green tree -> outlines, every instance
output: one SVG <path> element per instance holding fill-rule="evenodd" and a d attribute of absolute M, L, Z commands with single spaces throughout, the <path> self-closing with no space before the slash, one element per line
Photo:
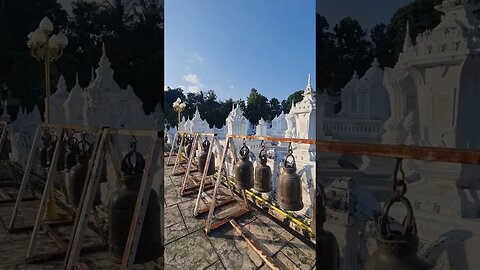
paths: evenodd
<path fill-rule="evenodd" d="M 245 109 L 245 116 L 249 121 L 253 123 L 256 123 L 263 117 L 265 121 L 265 118 L 270 118 L 270 115 L 268 103 L 268 99 L 264 96 L 258 93 L 257 89 L 252 88 L 250 93 L 248 97 L 247 98 L 247 105 Z"/>
<path fill-rule="evenodd" d="M 285 106 L 284 108 L 284 112 L 287 113 L 289 112 L 292 106 L 292 104 L 295 104 L 303 99 L 303 95 L 302 95 L 304 91 L 303 90 L 299 90 L 288 96 L 288 97 L 285 104 L 287 106 L 285 110 Z"/>
<path fill-rule="evenodd" d="M 272 98 L 269 102 L 269 107 L 270 113 L 268 117 L 263 119 L 268 120 L 271 121 L 272 120 L 282 112 L 282 106 L 278 99 L 274 98 Z"/>

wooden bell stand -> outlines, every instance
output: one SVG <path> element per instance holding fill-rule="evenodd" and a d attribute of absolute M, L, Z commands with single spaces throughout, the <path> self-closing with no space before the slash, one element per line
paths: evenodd
<path fill-rule="evenodd" d="M 64 258 L 64 263 L 62 269 L 72 270 L 78 265 L 77 261 L 81 251 L 81 245 L 83 241 L 88 220 L 99 184 L 99 178 L 102 167 L 102 161 L 107 153 L 116 155 L 114 143 L 111 136 L 117 135 L 143 137 L 152 139 L 146 159 L 143 177 L 142 178 L 128 237 L 120 269 L 124 270 L 129 269 L 133 264 L 148 203 L 150 192 L 152 188 L 154 168 L 152 165 L 159 157 L 161 147 L 163 147 L 163 131 L 118 129 L 108 128 L 103 128 L 100 139 L 95 145 L 93 156 L 93 162 L 89 162 L 87 176 L 79 207 L 74 224 L 74 233 L 71 237 Z M 114 157 L 112 163 L 118 175 L 120 171 L 120 161 Z M 163 237 L 163 221 L 162 223 L 161 234 Z M 161 215 L 163 218 L 163 210 L 161 210 Z M 149 267 L 152 267 L 150 262 Z"/>
<path fill-rule="evenodd" d="M 194 216 L 204 213 L 208 213 L 204 231 L 208 235 L 213 230 L 217 229 L 230 222 L 230 220 L 238 218 L 250 212 L 246 196 L 244 192 L 242 193 L 243 199 L 236 197 L 231 187 L 230 182 L 227 181 L 226 186 L 221 185 L 223 175 L 221 174 L 225 171 L 225 176 L 228 180 L 228 174 L 226 170 L 225 162 L 229 149 L 232 156 L 233 160 L 237 159 L 235 152 L 234 144 L 232 137 L 228 136 L 222 154 L 219 168 L 216 176 L 217 178 L 214 186 L 213 195 L 212 195 L 209 203 L 207 203 L 205 208 L 200 209 L 199 206 L 201 198 L 204 197 L 205 180 L 212 152 L 212 147 L 210 147 L 207 156 L 207 160 L 199 188 L 194 210 Z M 219 218 L 219 220 L 213 221 L 215 209 L 218 207 L 226 206 L 235 203 L 235 204 L 227 209 L 224 214 L 224 217 Z M 217 202 L 219 195 L 225 196 Z M 214 142 L 217 140 L 215 137 Z"/>
<path fill-rule="evenodd" d="M 201 142 L 201 137 L 204 136 L 207 140 L 210 135 L 212 140 L 211 146 L 209 149 L 209 153 L 211 152 L 215 142 L 217 142 L 216 135 L 208 133 L 196 133 L 193 140 L 192 147 L 188 160 L 187 166 L 184 174 L 182 183 L 180 191 L 180 196 L 188 196 L 197 193 L 201 185 L 198 180 L 194 175 L 190 175 L 191 173 L 198 172 L 198 169 L 192 170 L 192 165 L 195 159 L 195 152 L 199 149 L 203 150 L 203 146 Z M 204 184 L 204 190 L 213 189 L 213 181 Z M 207 170 L 204 170 L 201 175 L 201 179 L 205 179 Z M 208 166 L 212 154 L 209 155 L 207 160 L 206 166 Z"/>
<path fill-rule="evenodd" d="M 165 165 L 169 167 L 172 166 L 174 166 L 174 163 L 170 163 L 170 161 L 172 157 L 176 157 L 177 158 L 180 153 L 181 153 L 180 148 L 183 143 L 183 136 L 182 136 L 180 144 L 177 149 L 175 149 L 178 141 L 178 136 L 181 134 L 177 131 L 175 134 L 169 154 L 167 160 L 167 162 L 165 162 Z"/>
<path fill-rule="evenodd" d="M 177 134 L 180 134 L 182 139 L 181 140 L 179 148 L 171 175 L 173 176 L 177 176 L 181 175 L 185 173 L 186 169 L 185 165 L 190 161 L 181 161 L 182 157 L 188 158 L 186 156 L 186 152 L 187 146 L 183 146 L 185 139 L 189 136 L 194 136 L 194 134 L 193 133 L 183 132 L 177 132 Z M 178 167 L 182 167 L 183 171 L 177 171 Z M 190 172 L 196 172 L 199 171 L 195 169 Z"/>
<path fill-rule="evenodd" d="M 13 203 L 17 200 L 13 197 L 6 191 L 2 188 L 11 187 L 18 187 L 19 182 L 10 159 L 7 160 L 1 160 L 0 162 L 8 171 L 11 176 L 11 181 L 10 178 L 4 179 L 0 179 L 0 204 L 7 203 Z M 5 143 L 7 143 L 9 131 L 9 123 L 5 121 L 0 121 L 0 150 L 4 149 L 3 148 Z M 25 201 L 37 200 L 34 191 L 31 187 L 32 196 L 22 199 Z"/>
<path fill-rule="evenodd" d="M 53 183 L 57 173 L 56 168 L 60 154 L 60 150 L 64 145 L 64 137 L 68 130 L 75 131 L 97 131 L 97 138 L 96 145 L 101 133 L 98 128 L 94 128 L 70 126 L 62 126 L 46 124 L 40 124 L 37 128 L 35 136 L 20 187 L 15 206 L 9 225 L 9 231 L 11 232 L 33 228 L 31 239 L 28 248 L 26 258 L 27 262 L 33 262 L 61 256 L 66 252 L 67 245 L 56 232 L 52 230 L 51 226 L 55 226 L 68 225 L 72 223 L 73 219 L 64 219 L 52 221 L 44 221 L 43 218 L 45 213 L 50 190 L 55 190 Z M 32 226 L 15 227 L 15 223 L 26 186 L 30 180 L 31 169 L 35 160 L 35 150 L 40 141 L 42 131 L 46 129 L 49 133 L 50 129 L 56 130 L 58 135 L 50 167 L 49 167 L 45 184 L 39 208 L 37 212 L 35 224 Z M 38 235 L 41 227 L 53 241 L 59 250 L 42 254 L 35 254 L 35 246 Z M 95 249 L 105 247 L 105 243 L 92 243 L 84 246 L 85 249 Z M 98 233 L 99 230 L 94 231 Z"/>
<path fill-rule="evenodd" d="M 268 201 L 257 195 L 255 191 L 251 190 L 242 190 L 241 193 L 244 199 L 246 205 L 249 201 L 258 207 L 267 211 L 267 213 L 275 219 L 279 221 L 279 223 L 288 224 L 289 227 L 305 237 L 312 242 L 315 243 L 315 236 L 310 225 L 298 219 L 293 213 L 284 211 L 278 206 L 274 205 L 274 203 Z M 285 138 L 281 138 L 262 136 L 252 136 L 232 135 L 228 135 L 221 162 L 221 166 L 219 172 L 223 170 L 227 150 L 230 150 L 234 164 L 239 160 L 236 154 L 233 139 L 259 140 L 275 142 L 294 143 L 315 145 L 315 140 L 307 139 Z M 217 228 L 221 225 L 225 224 L 229 221 L 219 221 L 216 223 L 212 223 L 212 219 L 215 208 L 215 204 L 210 204 L 209 217 L 206 222 L 205 231 L 207 234 L 212 230 Z M 221 175 L 219 174 L 215 185 L 215 189 L 221 187 L 222 179 Z M 227 181 L 223 182 L 230 188 L 230 184 L 234 184 L 227 174 L 224 178 Z M 212 200 L 213 202 L 217 201 L 215 191 Z"/>

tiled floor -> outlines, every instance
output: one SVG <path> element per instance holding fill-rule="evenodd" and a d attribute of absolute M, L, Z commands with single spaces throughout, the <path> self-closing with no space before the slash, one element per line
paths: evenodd
<path fill-rule="evenodd" d="M 197 218 L 193 217 L 193 213 L 196 196 L 183 197 L 179 195 L 182 178 L 178 176 L 170 176 L 172 167 L 168 167 L 165 176 L 165 201 L 166 205 L 165 216 L 165 269 L 172 269 L 269 269 L 258 255 L 250 248 L 242 237 L 228 224 L 207 236 L 203 231 L 206 215 Z M 238 219 L 237 223 L 252 234 L 274 260 L 284 265 L 288 269 L 315 269 L 315 250 L 306 244 L 261 212 L 253 208 L 252 212 Z"/>

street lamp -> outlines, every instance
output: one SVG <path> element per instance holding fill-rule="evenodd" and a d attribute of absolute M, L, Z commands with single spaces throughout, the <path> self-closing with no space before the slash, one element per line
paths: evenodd
<path fill-rule="evenodd" d="M 27 44 L 31 51 L 32 56 L 39 61 L 43 61 L 45 69 L 45 82 L 46 94 L 45 117 L 45 122 L 50 123 L 50 63 L 62 56 L 63 50 L 68 45 L 68 39 L 64 33 L 60 31 L 59 33 L 50 36 L 50 34 L 53 30 L 53 25 L 48 17 L 44 17 L 41 21 L 38 28 L 34 31 L 28 34 L 28 39 Z"/>
<path fill-rule="evenodd" d="M 185 102 L 181 102 L 183 101 L 179 98 L 177 98 L 177 100 L 173 103 L 173 107 L 174 109 L 178 114 L 178 121 L 177 130 L 180 130 L 180 113 L 184 110 L 186 105 Z"/>
<path fill-rule="evenodd" d="M 45 122 L 50 124 L 50 63 L 62 56 L 63 50 L 68 45 L 68 39 L 64 33 L 60 31 L 59 33 L 49 36 L 53 30 L 53 24 L 48 17 L 44 17 L 41 21 L 38 28 L 32 32 L 28 34 L 27 45 L 31 51 L 32 56 L 39 61 L 44 61 L 45 77 L 45 86 L 46 92 L 45 103 Z M 44 217 L 47 220 L 58 220 L 59 218 L 55 203 L 54 189 L 51 187 L 48 193 L 49 194 L 47 202 L 47 210 Z"/>

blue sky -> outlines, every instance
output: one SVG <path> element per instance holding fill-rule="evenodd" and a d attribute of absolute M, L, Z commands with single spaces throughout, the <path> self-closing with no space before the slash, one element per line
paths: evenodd
<path fill-rule="evenodd" d="M 311 0 L 296 1 L 292 0 L 175 0 L 165 2 L 165 85 L 172 87 L 182 86 L 188 91 L 214 90 L 220 100 L 246 98 L 251 88 L 255 88 L 269 99 L 275 97 L 281 101 L 297 90 L 304 89 L 307 83 L 308 72 L 312 74 L 312 86 L 315 87 L 315 1 Z"/>
<path fill-rule="evenodd" d="M 411 0 L 316 0 L 317 4 L 317 11 L 326 18 L 332 28 L 341 19 L 349 16 L 359 21 L 363 28 L 371 29 L 378 23 L 388 23 L 395 12 L 400 8 L 413 1 Z"/>

